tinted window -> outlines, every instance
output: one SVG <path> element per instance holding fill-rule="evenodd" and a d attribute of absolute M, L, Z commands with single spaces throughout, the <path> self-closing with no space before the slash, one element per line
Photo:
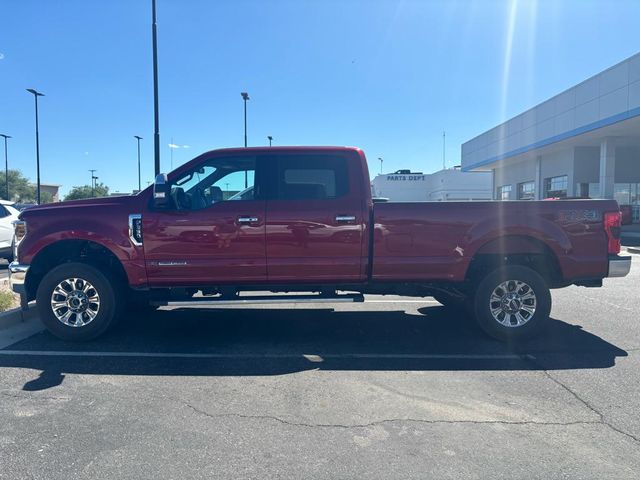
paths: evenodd
<path fill-rule="evenodd" d="M 525 182 L 518 184 L 518 199 L 523 200 L 533 200 L 535 197 L 535 184 L 532 180 L 528 182 Z"/>
<path fill-rule="evenodd" d="M 567 196 L 568 176 L 563 174 L 562 176 L 552 177 L 545 179 L 545 197 L 552 198 L 563 198 Z"/>
<path fill-rule="evenodd" d="M 9 211 L 3 206 L 5 205 L 0 205 L 0 218 L 4 218 L 10 215 Z"/>
<path fill-rule="evenodd" d="M 327 156 L 289 156 L 279 158 L 277 198 L 287 200 L 317 200 L 337 198 L 346 194 L 348 190 L 347 160 L 341 157 Z"/>
<path fill-rule="evenodd" d="M 251 157 L 232 157 L 230 158 L 217 158 L 206 161 L 184 174 L 172 183 L 171 196 L 175 208 L 182 210 L 198 210 L 207 208 L 216 203 L 228 200 L 254 200 L 255 158 Z"/>

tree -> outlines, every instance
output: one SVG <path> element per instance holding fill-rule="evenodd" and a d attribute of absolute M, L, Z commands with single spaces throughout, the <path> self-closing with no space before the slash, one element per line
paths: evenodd
<path fill-rule="evenodd" d="M 109 196 L 109 187 L 101 183 L 96 183 L 95 188 L 92 188 L 91 185 L 74 186 L 64 198 L 65 201 L 70 200 L 84 199 L 88 198 Z"/>
<path fill-rule="evenodd" d="M 22 203 L 36 203 L 36 186 L 30 183 L 28 179 L 18 170 L 9 170 L 8 172 L 10 200 Z M 5 176 L 5 171 L 0 171 L 0 194 L 3 199 L 7 199 Z M 49 203 L 53 201 L 52 195 L 50 193 L 41 191 L 41 203 Z"/>

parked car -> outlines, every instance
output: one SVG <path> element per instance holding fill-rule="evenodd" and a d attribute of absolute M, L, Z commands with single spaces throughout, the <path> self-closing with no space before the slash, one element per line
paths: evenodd
<path fill-rule="evenodd" d="M 19 211 L 17 210 L 12 202 L 4 200 L 0 200 L 0 258 L 6 258 L 10 263 L 13 259 L 13 249 L 14 229 L 13 222 L 18 220 Z"/>
<path fill-rule="evenodd" d="M 236 303 L 364 301 L 363 294 L 399 294 L 419 297 L 433 296 L 447 307 L 468 309 L 487 333 L 504 341 L 523 340 L 543 330 L 551 310 L 550 289 L 574 285 L 599 288 L 606 277 L 624 276 L 630 271 L 631 257 L 620 255 L 620 210 L 614 200 L 572 200 L 560 201 L 375 203 L 372 199 L 365 153 L 354 147 L 271 147 L 215 150 L 205 153 L 167 175 L 158 175 L 154 185 L 136 195 L 83 200 L 36 206 L 22 212 L 16 227 L 17 260 L 10 265 L 11 284 L 25 303 L 35 299 L 43 322 L 52 333 L 66 340 L 89 340 L 105 332 L 129 305 L 196 306 Z M 243 182 L 245 190 L 231 202 L 223 200 L 223 186 Z M 277 297 L 251 294 L 256 291 L 289 292 Z"/>

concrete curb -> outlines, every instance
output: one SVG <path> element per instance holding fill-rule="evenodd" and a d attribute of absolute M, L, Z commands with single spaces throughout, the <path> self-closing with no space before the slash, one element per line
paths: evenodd
<path fill-rule="evenodd" d="M 4 312 L 0 313 L 0 330 L 11 327 L 17 324 L 22 323 L 37 317 L 36 312 L 35 304 L 30 304 L 27 311 L 22 311 L 20 307 L 8 310 Z"/>

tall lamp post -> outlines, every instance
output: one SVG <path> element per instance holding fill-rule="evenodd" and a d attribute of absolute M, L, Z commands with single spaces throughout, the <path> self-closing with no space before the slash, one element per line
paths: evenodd
<path fill-rule="evenodd" d="M 250 98 L 247 92 L 241 92 L 241 95 L 243 99 L 244 105 L 244 146 L 246 149 L 247 145 L 247 102 Z M 248 173 L 245 169 L 245 190 L 248 186 Z"/>
<path fill-rule="evenodd" d="M 8 135 L 4 134 L 0 134 L 0 137 L 4 137 L 5 162 L 5 173 L 6 195 L 6 199 L 10 201 L 9 190 L 8 169 L 8 159 L 7 140 L 12 137 Z"/>
<path fill-rule="evenodd" d="M 38 206 L 41 202 L 41 193 L 40 170 L 39 145 L 39 132 L 38 109 L 38 96 L 44 96 L 44 94 L 33 89 L 25 89 L 30 93 L 34 95 L 35 103 L 35 111 L 36 145 L 36 150 L 37 172 L 37 191 L 36 193 Z"/>
<path fill-rule="evenodd" d="M 138 139 L 137 140 L 137 151 L 138 171 L 138 190 L 141 191 L 141 165 L 140 146 L 140 142 L 143 138 L 140 136 L 135 135 L 134 138 Z"/>
<path fill-rule="evenodd" d="M 271 135 L 267 136 L 267 137 L 269 141 L 269 145 L 271 148 L 272 144 L 273 137 Z"/>
<path fill-rule="evenodd" d="M 89 169 L 89 170 L 91 174 L 91 197 L 94 197 L 95 195 L 95 189 L 94 182 L 97 177 L 93 174 L 98 170 L 94 169 Z"/>
<path fill-rule="evenodd" d="M 378 159 L 380 162 L 380 174 L 384 173 L 383 172 L 383 161 L 384 161 L 382 157 L 378 157 Z"/>
<path fill-rule="evenodd" d="M 154 94 L 154 165 L 155 177 L 160 173 L 160 145 L 159 122 L 159 110 L 158 77 L 158 63 L 157 40 L 156 0 L 152 0 L 152 35 L 153 57 L 153 72 Z"/>

